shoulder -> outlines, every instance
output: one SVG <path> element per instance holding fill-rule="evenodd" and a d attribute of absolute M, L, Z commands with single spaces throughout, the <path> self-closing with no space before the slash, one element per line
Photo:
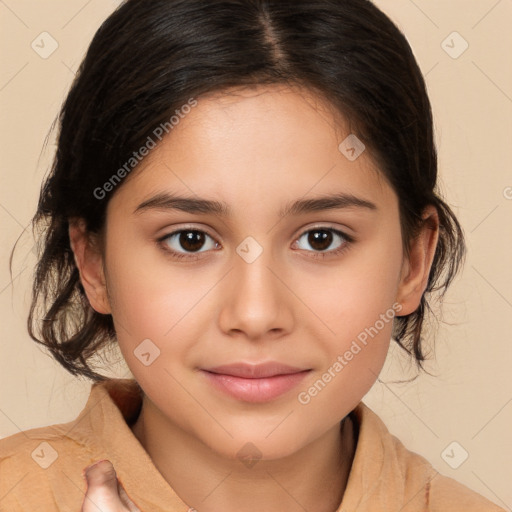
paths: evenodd
<path fill-rule="evenodd" d="M 430 506 L 429 510 L 433 512 L 457 512 L 463 510 L 466 512 L 505 512 L 505 509 L 493 503 L 479 494 L 453 479 L 435 472 L 431 483 L 429 496 L 430 500 Z"/>
<path fill-rule="evenodd" d="M 43 505 L 55 504 L 53 508 L 44 508 L 44 510 L 65 510 L 80 509 L 83 496 L 85 492 L 85 483 L 76 478 L 76 474 L 81 475 L 81 469 L 90 464 L 95 455 L 87 445 L 67 436 L 67 432 L 72 424 L 60 424 L 23 431 L 0 440 L 0 509 L 12 512 L 34 510 Z"/>
<path fill-rule="evenodd" d="M 83 469 L 97 460 L 108 458 L 114 462 L 116 468 L 123 468 L 122 464 L 129 454 L 135 459 L 134 451 L 143 456 L 145 452 L 133 435 L 125 420 L 136 414 L 140 405 L 140 392 L 134 379 L 115 379 L 93 384 L 90 389 L 89 397 L 85 406 L 77 417 L 69 422 L 26 430 L 0 440 L 0 511 L 16 512 L 42 509 L 40 504 L 44 504 L 44 511 L 65 510 L 80 510 L 86 490 L 86 484 L 83 478 Z"/>
<path fill-rule="evenodd" d="M 406 502 L 413 499 L 415 494 L 423 495 L 422 501 L 426 511 L 433 512 L 472 512 L 504 512 L 504 509 L 495 504 L 471 489 L 452 478 L 444 475 L 435 469 L 429 461 L 422 456 L 409 450 L 395 437 L 391 436 L 393 440 L 394 448 L 405 478 Z M 403 510 L 408 511 L 407 507 Z"/>
<path fill-rule="evenodd" d="M 394 505 L 389 508 L 397 507 L 404 512 L 461 512 L 505 512 L 502 508 L 455 480 L 442 474 L 434 468 L 426 458 L 407 449 L 400 440 L 390 433 L 381 419 L 367 406 L 362 401 L 354 411 L 360 427 L 358 445 L 354 462 L 358 472 L 357 480 L 363 483 L 363 487 L 372 489 L 375 505 L 383 498 Z"/>

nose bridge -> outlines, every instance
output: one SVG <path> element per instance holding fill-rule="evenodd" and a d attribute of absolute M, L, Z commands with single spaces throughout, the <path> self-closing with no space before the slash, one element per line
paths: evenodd
<path fill-rule="evenodd" d="M 248 337 L 255 338 L 263 336 L 269 331 L 284 330 L 289 329 L 292 316 L 285 296 L 286 288 L 278 277 L 280 273 L 276 266 L 270 249 L 266 249 L 252 237 L 247 237 L 237 246 L 233 261 L 233 265 L 222 306 L 220 314 L 220 321 L 221 327 L 225 332 L 232 331 L 243 331 Z"/>

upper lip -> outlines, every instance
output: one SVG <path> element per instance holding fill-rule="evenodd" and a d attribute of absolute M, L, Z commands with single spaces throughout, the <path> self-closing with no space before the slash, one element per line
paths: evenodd
<path fill-rule="evenodd" d="M 309 368 L 299 368 L 277 362 L 269 362 L 257 364 L 253 364 L 240 362 L 238 363 L 229 364 L 203 369 L 206 371 L 213 373 L 221 374 L 245 378 L 265 378 L 280 375 L 293 374 L 309 370 Z"/>

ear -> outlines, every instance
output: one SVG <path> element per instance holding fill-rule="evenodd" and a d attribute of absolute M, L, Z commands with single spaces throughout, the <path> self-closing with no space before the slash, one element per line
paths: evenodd
<path fill-rule="evenodd" d="M 423 222 L 421 229 L 417 237 L 411 241 L 410 246 L 409 257 L 404 257 L 397 295 L 397 302 L 401 304 L 400 316 L 405 316 L 414 312 L 419 306 L 424 292 L 427 286 L 430 271 L 434 257 L 439 235 L 439 219 L 437 210 L 433 205 L 429 205 L 424 211 L 422 216 Z"/>
<path fill-rule="evenodd" d="M 75 262 L 79 271 L 80 279 L 92 308 L 97 312 L 101 314 L 111 314 L 111 308 L 108 299 L 103 263 L 103 258 L 96 238 L 90 233 L 87 230 L 83 219 L 70 219 L 69 224 L 69 237 L 72 250 L 73 250 Z"/>

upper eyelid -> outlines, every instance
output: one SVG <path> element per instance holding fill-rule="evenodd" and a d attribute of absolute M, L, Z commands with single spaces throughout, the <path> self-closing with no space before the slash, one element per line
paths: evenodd
<path fill-rule="evenodd" d="M 310 231 L 314 229 L 323 229 L 336 230 L 342 232 L 346 231 L 348 229 L 341 227 L 335 226 L 328 223 L 323 223 L 319 222 L 306 228 L 302 228 L 298 233 L 301 235 Z M 210 234 L 207 228 L 199 227 L 191 225 L 189 226 L 185 225 L 185 226 L 177 228 L 161 236 L 166 237 L 184 231 L 196 231 L 203 232 L 214 238 L 214 235 Z"/>
<path fill-rule="evenodd" d="M 319 224 L 314 225 L 300 231 L 299 237 L 306 233 L 313 231 L 316 229 L 320 230 L 324 229 L 325 230 L 331 231 L 331 230 L 342 234 L 347 237 L 350 236 L 347 232 L 346 234 L 347 229 L 341 228 L 337 226 L 331 226 L 327 224 L 323 224 L 319 223 Z"/>
<path fill-rule="evenodd" d="M 204 233 L 214 240 L 217 241 L 215 236 L 213 234 L 209 233 L 209 231 L 203 228 L 196 227 L 190 226 L 185 226 L 177 229 L 175 229 L 166 233 L 159 237 L 158 237 L 160 241 L 165 240 L 170 237 L 182 232 L 192 231 L 196 231 L 202 233 Z"/>

